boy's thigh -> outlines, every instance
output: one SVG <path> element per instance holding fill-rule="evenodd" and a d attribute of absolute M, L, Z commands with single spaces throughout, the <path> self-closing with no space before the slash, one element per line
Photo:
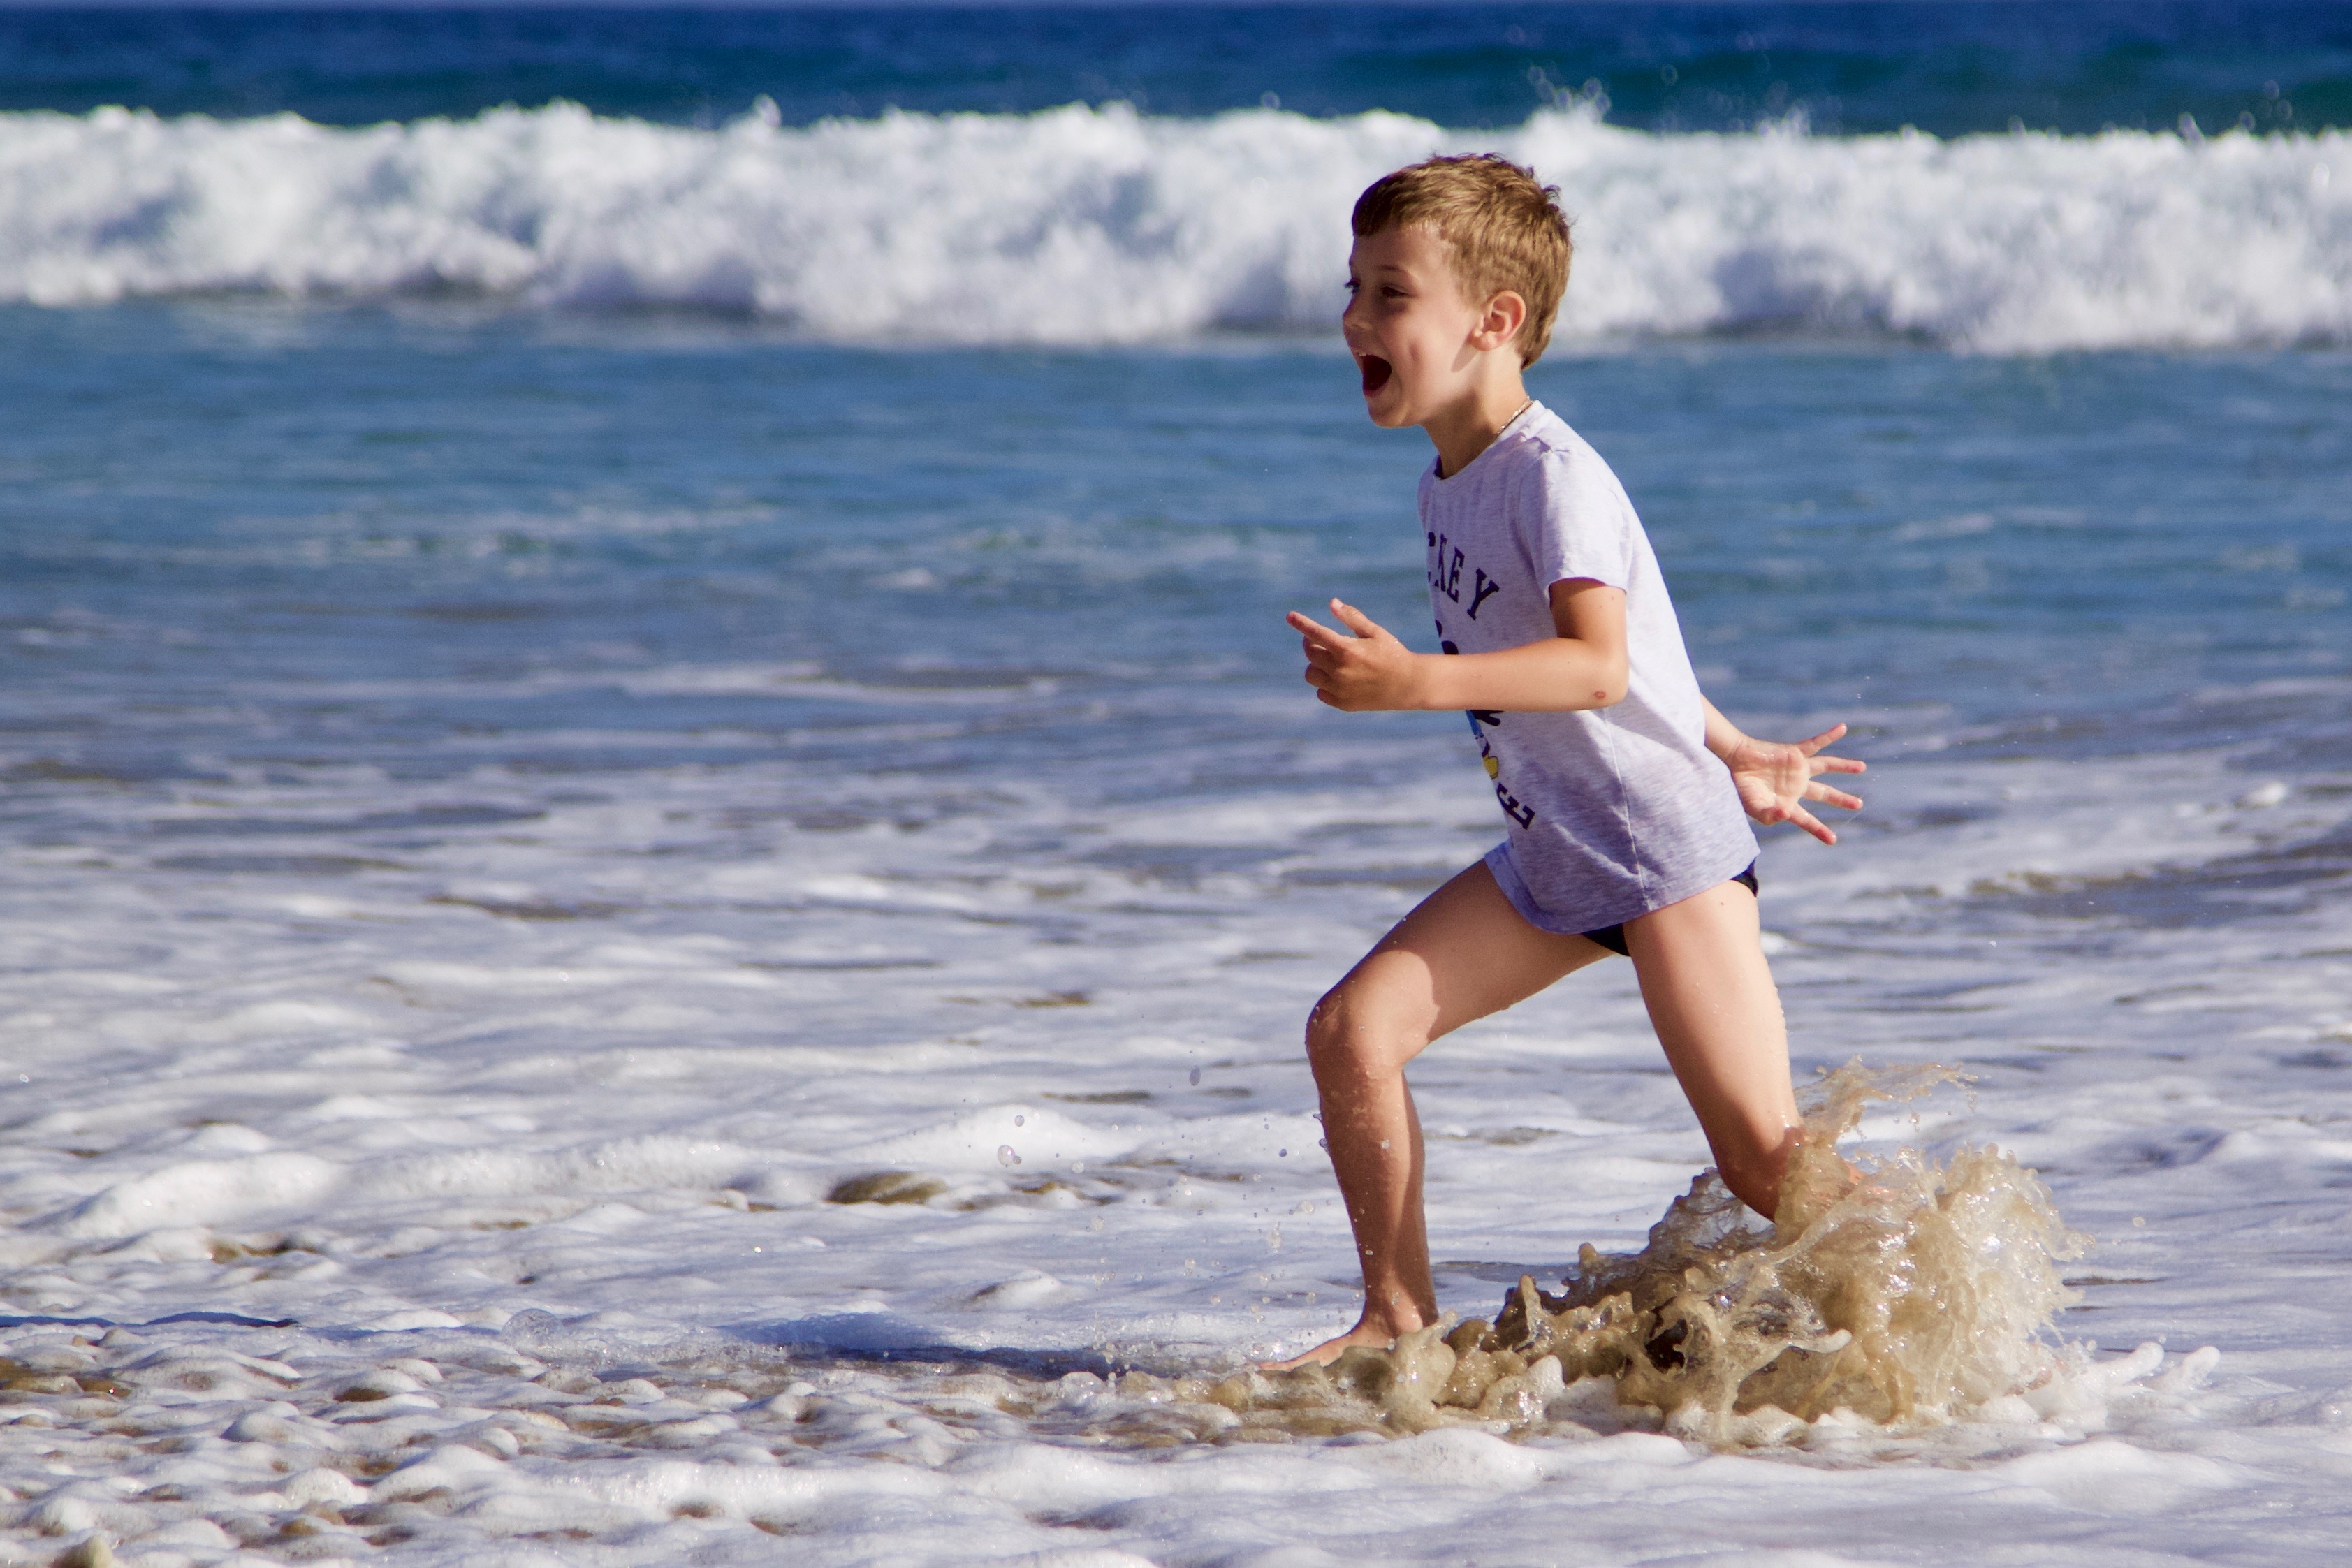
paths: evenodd
<path fill-rule="evenodd" d="M 1351 1019 L 1374 1024 L 1410 1056 L 1427 1041 L 1534 995 L 1570 972 L 1612 955 L 1586 937 L 1544 932 L 1531 925 L 1511 905 L 1483 861 L 1463 871 L 1423 901 L 1354 967 L 1326 1001 L 1339 1004 Z"/>
<path fill-rule="evenodd" d="M 1772 1134 L 1794 1118 L 1784 1026 L 1778 993 L 1761 946 L 1758 901 L 1743 883 L 1730 882 L 1626 925 L 1627 938 L 1650 1018 L 1678 1079 L 1712 1137 L 1734 1122 L 1751 1120 Z"/>
<path fill-rule="evenodd" d="M 1645 989 L 1659 988 L 1701 996 L 1755 999 L 1751 995 L 1777 998 L 1762 951 L 1758 898 L 1743 883 L 1733 880 L 1624 925 L 1629 951 Z"/>

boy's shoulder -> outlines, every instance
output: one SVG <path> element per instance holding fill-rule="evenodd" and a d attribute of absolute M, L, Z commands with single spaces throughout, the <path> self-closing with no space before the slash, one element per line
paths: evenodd
<path fill-rule="evenodd" d="M 1601 463 L 1599 454 L 1559 414 L 1539 402 L 1534 402 L 1506 433 L 1505 440 L 1510 442 L 1513 453 L 1522 462 L 1560 461 L 1570 463 Z"/>
<path fill-rule="evenodd" d="M 1532 402 L 1480 456 L 1475 465 L 1490 484 L 1500 480 L 1508 491 L 1517 492 L 1527 479 L 1549 476 L 1554 488 L 1561 478 L 1591 479 L 1612 472 L 1594 448 L 1558 413 L 1538 402 Z M 1434 480 L 1434 466 L 1423 472 L 1426 479 Z"/>
<path fill-rule="evenodd" d="M 1613 510 L 1625 500 L 1622 486 L 1604 458 L 1559 414 L 1539 402 L 1532 404 L 1490 448 L 1496 476 L 1513 500 L 1541 511 L 1582 511 L 1599 504 Z"/>
<path fill-rule="evenodd" d="M 1424 494 L 1481 490 L 1497 480 L 1515 480 L 1528 473 L 1549 465 L 1599 464 L 1598 455 L 1564 420 L 1542 403 L 1531 401 L 1463 474 L 1451 480 L 1439 476 L 1435 460 L 1423 467 L 1420 485 Z M 1465 478 L 1475 480 L 1469 486 L 1459 483 Z"/>
<path fill-rule="evenodd" d="M 1423 469 L 1418 496 L 1424 517 L 1466 514 L 1488 516 L 1517 530 L 1608 527 L 1621 519 L 1639 524 L 1621 481 L 1600 454 L 1559 415 L 1539 402 L 1531 402 L 1477 459 L 1453 480 L 1439 478 L 1434 462 Z"/>

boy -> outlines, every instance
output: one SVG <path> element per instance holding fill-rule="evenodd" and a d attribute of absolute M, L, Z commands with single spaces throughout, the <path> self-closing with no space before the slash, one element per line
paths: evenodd
<path fill-rule="evenodd" d="M 1437 1318 L 1423 1210 L 1423 1141 L 1402 1069 L 1431 1041 L 1615 952 L 1632 956 L 1653 1024 L 1731 1191 L 1769 1218 L 1800 1128 L 1778 996 L 1761 951 L 1748 814 L 1835 840 L 1801 803 L 1862 804 L 1812 775 L 1863 770 L 1862 763 L 1816 755 L 1843 727 L 1792 746 L 1754 741 L 1700 695 L 1654 557 L 1622 487 L 1593 449 L 1523 391 L 1522 371 L 1545 348 L 1568 275 L 1571 242 L 1553 190 L 1498 156 L 1432 159 L 1376 181 L 1356 204 L 1344 331 L 1375 423 L 1423 428 L 1438 452 L 1419 493 L 1442 654 L 1417 655 L 1363 614 L 1335 600 L 1330 608 L 1352 637 L 1293 612 L 1320 701 L 1346 711 L 1465 708 L 1507 821 L 1507 841 L 1409 913 L 1313 1009 L 1307 1038 L 1328 1148 L 1354 1230 L 1367 1295 L 1358 1324 L 1286 1365 L 1332 1361 L 1350 1344 L 1383 1344 Z"/>

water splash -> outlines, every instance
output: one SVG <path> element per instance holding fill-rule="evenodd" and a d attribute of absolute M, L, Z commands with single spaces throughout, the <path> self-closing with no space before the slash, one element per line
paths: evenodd
<path fill-rule="evenodd" d="M 2074 1297 L 2056 1267 L 2085 1245 L 2060 1218 L 2046 1186 L 1997 1148 L 1962 1148 L 1942 1165 L 1909 1147 L 1876 1163 L 1853 1164 L 1836 1147 L 1873 1103 L 1912 1100 L 1961 1077 L 1945 1066 L 1874 1072 L 1855 1062 L 1825 1076 L 1807 1098 L 1804 1139 L 1791 1163 L 1778 1222 L 1764 1227 L 1707 1171 L 1671 1205 L 1639 1253 L 1606 1256 L 1587 1244 L 1559 1292 L 1544 1291 L 1525 1275 L 1493 1320 L 1431 1325 L 1384 1349 L 1356 1347 L 1324 1367 L 1219 1385 L 1222 1404 L 1300 1412 L 1319 1404 L 1369 1407 L 1387 1428 L 1413 1432 L 1460 1420 L 1533 1424 L 1580 1379 L 1612 1379 L 1619 1402 L 1661 1411 L 1668 1431 L 1725 1446 L 1782 1441 L 1832 1411 L 1896 1427 L 1937 1424 L 2050 1380 L 2063 1364 L 2043 1332 Z"/>

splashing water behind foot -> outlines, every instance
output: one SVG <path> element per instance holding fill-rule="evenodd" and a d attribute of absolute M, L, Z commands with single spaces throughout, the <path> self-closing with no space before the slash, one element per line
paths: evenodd
<path fill-rule="evenodd" d="M 1376 1406 L 1391 1427 L 1412 1431 L 1466 1419 L 1529 1424 L 1581 1378 L 1614 1378 L 1618 1401 L 1663 1411 L 1669 1431 L 1726 1446 L 1781 1441 L 1834 1410 L 1895 1426 L 1934 1425 L 2050 1379 L 2061 1360 L 2042 1333 L 2073 1297 L 2055 1267 L 2085 1243 L 2061 1221 L 2048 1190 L 2033 1173 L 1992 1147 L 1959 1149 L 1943 1165 L 1907 1146 L 1867 1170 L 1848 1162 L 1836 1147 L 1873 1103 L 1908 1101 L 1961 1079 L 1950 1067 L 1871 1071 L 1857 1061 L 1825 1076 L 1808 1096 L 1803 1139 L 1788 1171 L 1778 1220 L 1766 1228 L 1708 1171 L 1672 1204 L 1638 1254 L 1604 1256 L 1588 1244 L 1559 1294 L 1541 1291 L 1525 1276 L 1491 1324 L 1482 1320 L 1418 1330 L 1386 1349 L 1351 1348 L 1328 1368 L 1304 1368 L 1266 1380 L 1263 1403 L 1281 1407 L 1310 1406 L 1318 1396 Z"/>

